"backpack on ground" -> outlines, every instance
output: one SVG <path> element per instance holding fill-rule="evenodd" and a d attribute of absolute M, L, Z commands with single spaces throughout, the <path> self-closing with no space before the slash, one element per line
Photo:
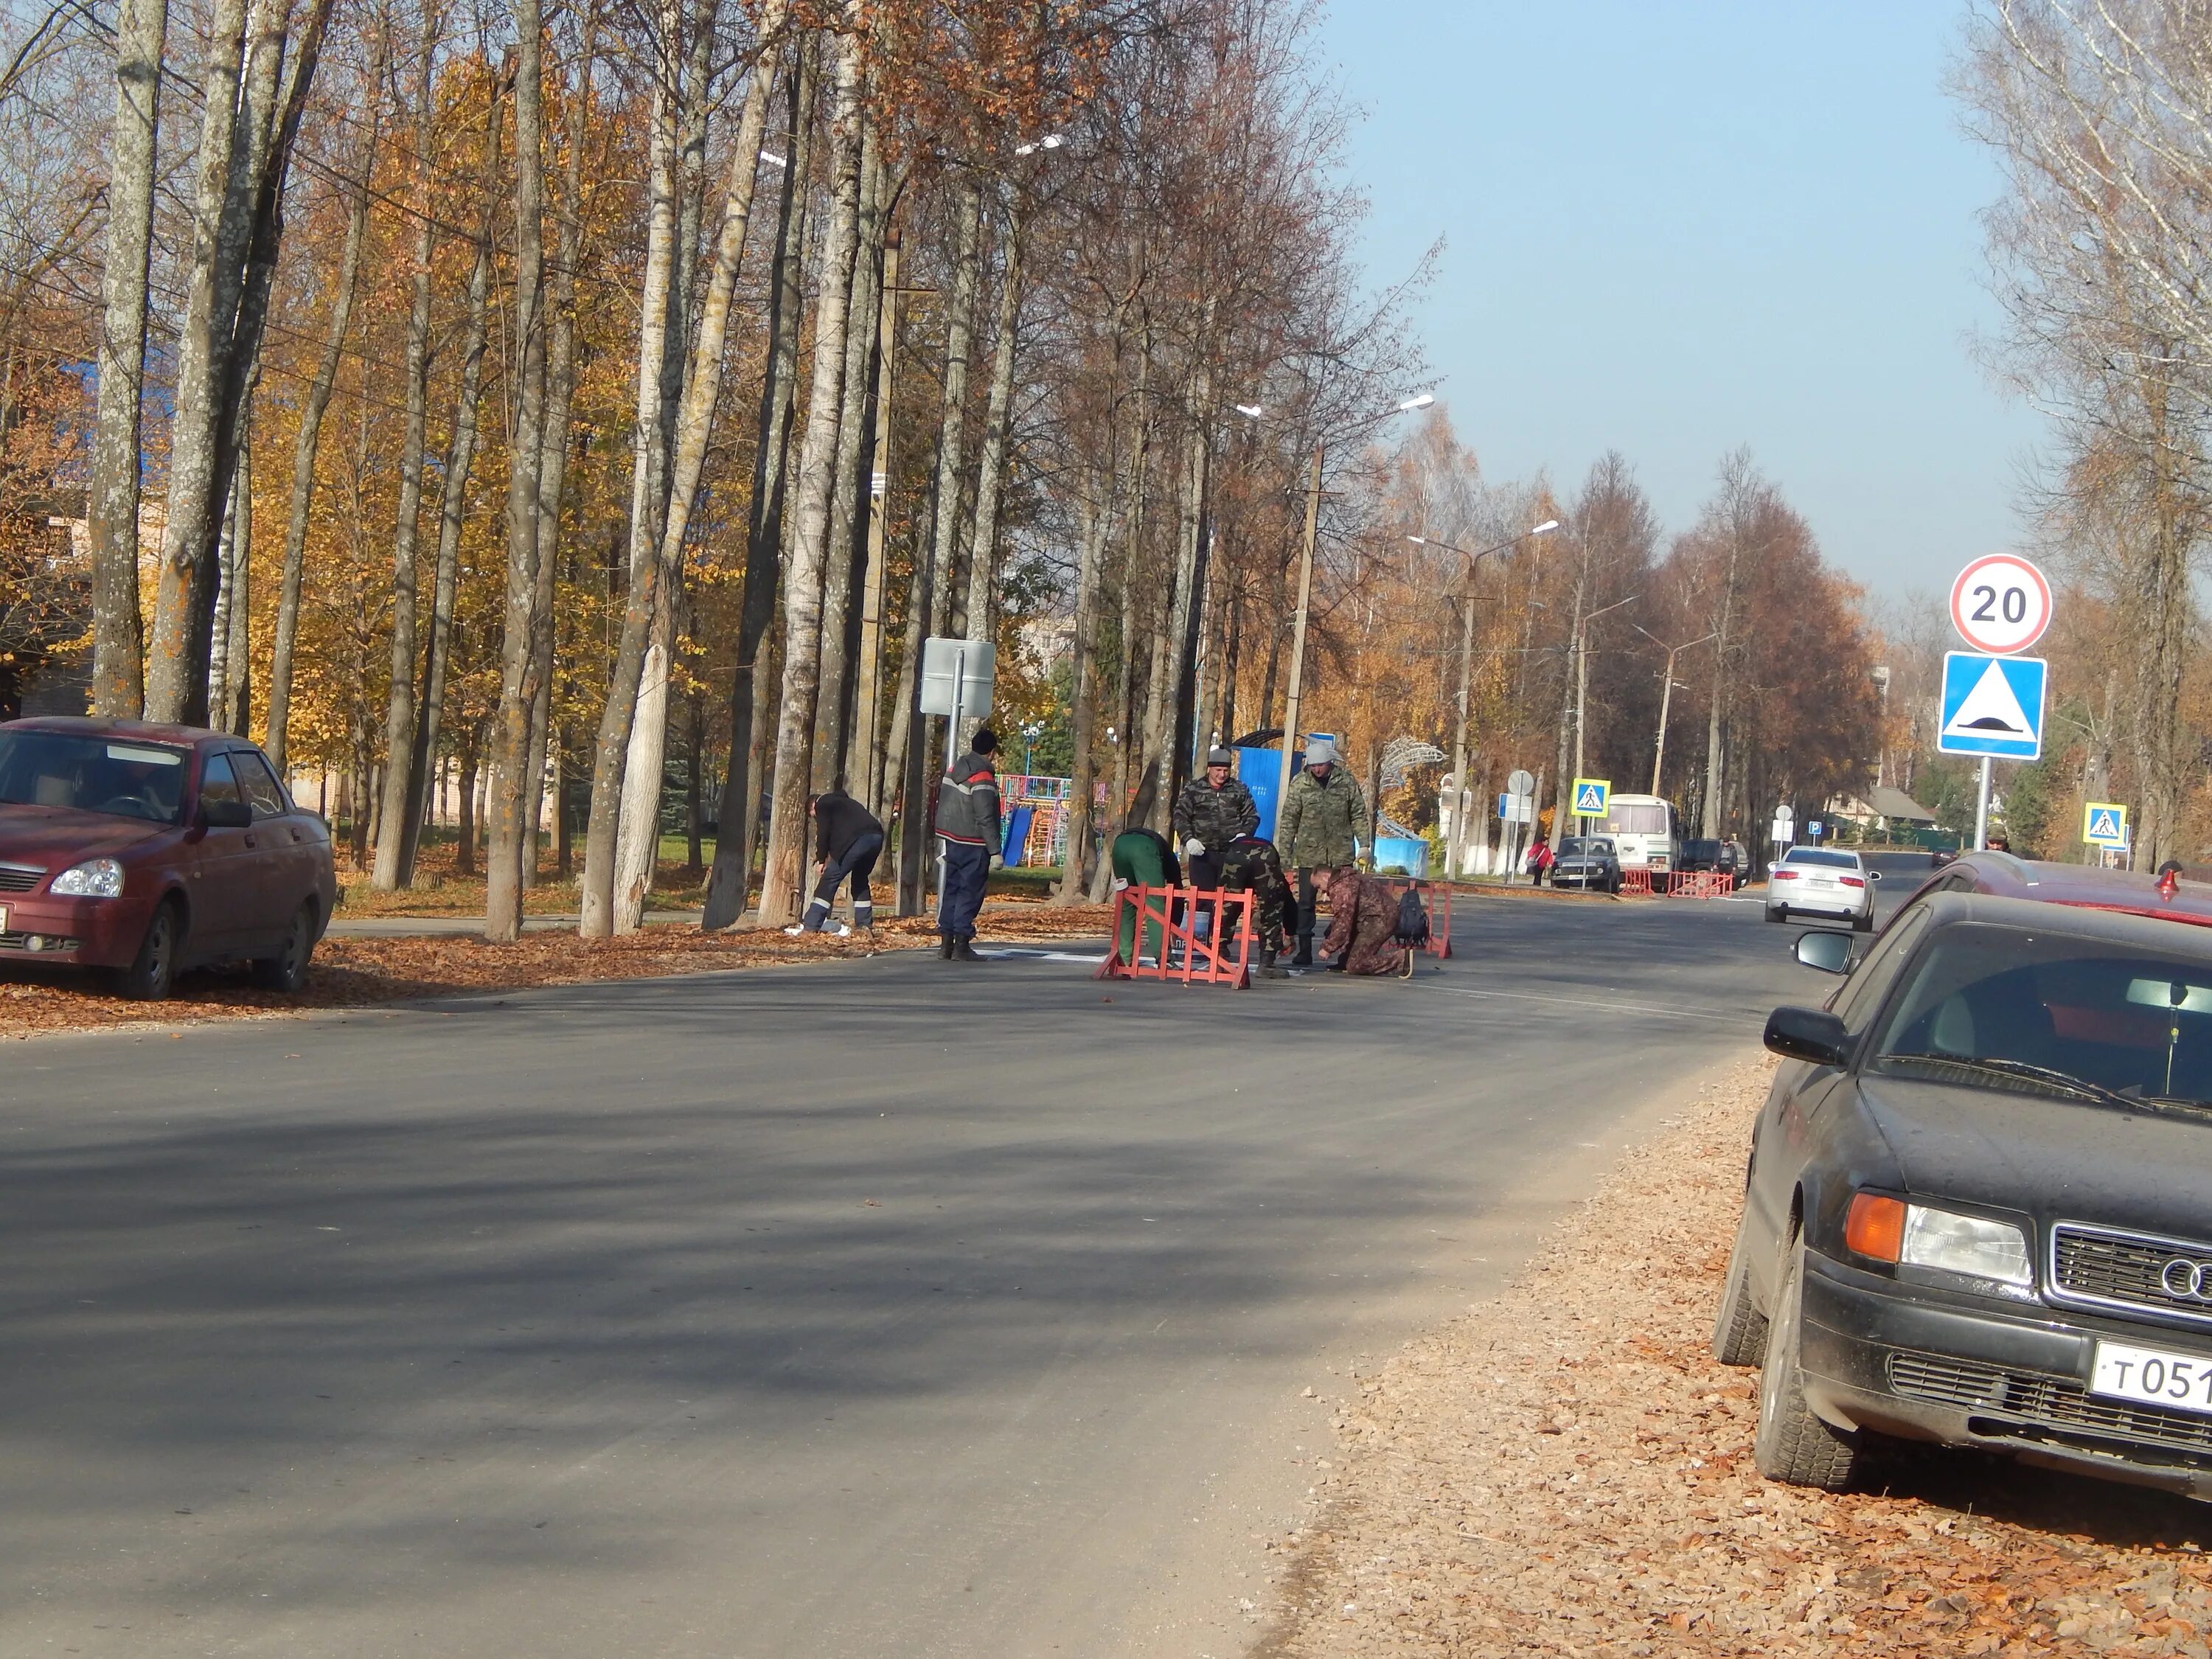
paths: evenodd
<path fill-rule="evenodd" d="M 1409 887 L 1401 896 L 1396 921 L 1392 937 L 1393 943 L 1409 951 L 1425 945 L 1431 938 L 1430 919 L 1417 890 Z"/>

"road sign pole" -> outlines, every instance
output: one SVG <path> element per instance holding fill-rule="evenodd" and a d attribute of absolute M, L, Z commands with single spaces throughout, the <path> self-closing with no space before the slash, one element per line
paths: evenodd
<path fill-rule="evenodd" d="M 1991 758 L 1985 755 L 1981 758 L 1978 778 L 1974 844 L 1976 850 L 1984 850 L 1987 846 L 1987 826 L 1991 789 Z"/>

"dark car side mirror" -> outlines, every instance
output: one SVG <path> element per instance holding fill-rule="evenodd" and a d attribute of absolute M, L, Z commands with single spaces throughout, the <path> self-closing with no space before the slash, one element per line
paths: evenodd
<path fill-rule="evenodd" d="M 1779 1055 L 1818 1065 L 1836 1066 L 1843 1063 L 1849 1036 L 1840 1018 L 1827 1011 L 1798 1006 L 1783 1006 L 1771 1012 L 1764 1031 L 1765 1047 Z"/>
<path fill-rule="evenodd" d="M 251 807 L 246 802 L 231 799 L 219 799 L 202 802 L 201 820 L 210 829 L 243 829 L 250 827 L 252 821 Z"/>
<path fill-rule="evenodd" d="M 1868 871 L 1869 880 L 1878 883 L 1883 879 L 1882 872 L 1878 870 Z"/>
<path fill-rule="evenodd" d="M 1820 930 L 1802 933 L 1796 942 L 1795 955 L 1800 963 L 1826 973 L 1843 974 L 1850 969 L 1854 943 L 1850 935 L 1832 931 Z"/>

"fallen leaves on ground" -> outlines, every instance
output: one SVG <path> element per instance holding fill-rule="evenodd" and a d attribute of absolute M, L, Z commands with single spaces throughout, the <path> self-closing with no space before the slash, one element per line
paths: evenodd
<path fill-rule="evenodd" d="M 651 925 L 635 933 L 610 939 L 585 939 L 568 931 L 528 933 L 512 945 L 491 945 L 475 936 L 325 939 L 318 947 L 307 988 L 296 997 L 255 990 L 240 970 L 210 970 L 186 975 L 167 1003 L 151 1004 L 113 997 L 91 975 L 31 966 L 0 982 L 0 1039 L 33 1033 L 281 1014 L 300 1009 L 356 1006 L 441 995 L 605 980 L 642 978 L 859 956 L 930 945 L 937 937 L 933 920 L 925 916 L 880 921 L 871 936 L 787 935 L 780 929 L 744 928 L 704 934 L 690 926 Z M 1109 907 L 994 902 L 980 918 L 980 945 L 1103 938 L 1108 928 Z"/>
<path fill-rule="evenodd" d="M 1705 1348 L 1736 1218 L 1748 1127 L 1773 1070 L 1764 1060 L 1748 1064 L 1624 1161 L 1507 1294 L 1412 1346 L 1358 1387 L 1336 1419 L 1350 1464 L 1324 1491 L 1327 1506 L 1286 1548 L 1282 1606 L 1256 1651 L 1267 1656 L 1726 1656 L 2129 1654 L 2205 1656 L 2212 1621 L 2212 1510 L 2161 1495 L 1966 1454 L 1900 1448 L 1872 1493 L 1837 1497 L 1767 1483 L 1753 1468 L 1754 1376 L 1713 1363 Z"/>

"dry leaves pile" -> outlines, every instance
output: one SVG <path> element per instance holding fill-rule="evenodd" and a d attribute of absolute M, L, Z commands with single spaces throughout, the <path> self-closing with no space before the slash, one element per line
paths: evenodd
<path fill-rule="evenodd" d="M 297 997 L 256 991 L 238 971 L 200 971 L 183 977 L 172 1000 L 155 1006 L 108 996 L 94 977 L 28 967 L 0 981 L 0 1039 L 39 1032 L 278 1014 L 302 1008 L 354 1006 L 446 994 L 756 967 L 927 945 L 937 938 L 931 918 L 916 917 L 881 921 L 870 937 L 787 936 L 779 929 L 745 929 L 705 934 L 689 926 L 653 926 L 617 939 L 585 940 L 569 930 L 528 933 L 514 945 L 495 945 L 472 936 L 327 939 L 318 947 L 307 988 Z M 981 945 L 1103 938 L 1108 928 L 1108 907 L 994 902 L 981 917 Z"/>
<path fill-rule="evenodd" d="M 1559 1231 L 1516 1287 L 1362 1378 L 1335 1423 L 1349 1455 L 1314 1524 L 1287 1545 L 1283 1605 L 1257 1652 L 1271 1656 L 1419 1654 L 1598 1656 L 2206 1654 L 2212 1619 L 2211 1510 L 2166 1497 L 1960 1454 L 1900 1451 L 1880 1493 L 1836 1498 L 1766 1483 L 1752 1465 L 1753 1377 L 1711 1362 L 1705 1346 L 1736 1214 L 1747 1133 L 1772 1067 L 1750 1062 L 1628 1159 Z"/>

